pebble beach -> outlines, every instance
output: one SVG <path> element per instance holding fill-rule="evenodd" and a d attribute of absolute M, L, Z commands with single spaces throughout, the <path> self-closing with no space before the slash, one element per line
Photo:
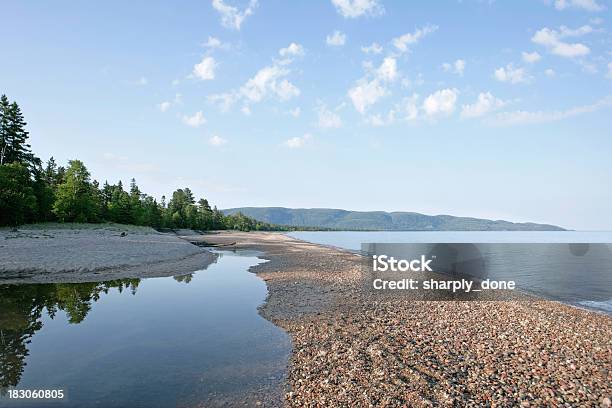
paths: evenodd
<path fill-rule="evenodd" d="M 374 296 L 364 289 L 360 255 L 304 242 L 279 233 L 252 233 L 224 232 L 204 235 L 201 239 L 213 244 L 236 243 L 235 248 L 258 250 L 267 261 L 250 269 L 266 281 L 269 291 L 267 302 L 259 309 L 261 314 L 288 332 L 293 341 L 293 352 L 288 369 L 285 400 L 287 406 L 413 406 L 418 407 L 441 406 L 518 406 L 609 407 L 612 394 L 611 371 L 612 365 L 612 319 L 607 315 L 579 309 L 556 302 L 536 299 L 516 301 L 415 301 L 396 296 Z"/>

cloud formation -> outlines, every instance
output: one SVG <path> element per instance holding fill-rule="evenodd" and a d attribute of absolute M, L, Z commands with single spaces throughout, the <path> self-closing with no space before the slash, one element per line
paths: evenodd
<path fill-rule="evenodd" d="M 197 111 L 194 115 L 190 116 L 184 115 L 183 118 L 183 123 L 184 123 L 189 126 L 194 127 L 198 127 L 206 123 L 206 120 L 203 115 L 202 111 Z"/>
<path fill-rule="evenodd" d="M 532 42 L 544 46 L 551 53 L 558 56 L 569 58 L 584 56 L 590 53 L 590 48 L 581 43 L 573 43 L 562 41 L 564 38 L 571 37 L 578 37 L 595 31 L 588 24 L 577 29 L 570 29 L 562 25 L 558 30 L 550 29 L 546 27 L 539 30 L 535 33 L 531 39 Z"/>
<path fill-rule="evenodd" d="M 284 144 L 285 146 L 291 149 L 296 149 L 304 147 L 311 138 L 310 134 L 306 133 L 301 137 L 296 137 L 298 136 L 288 139 Z"/>
<path fill-rule="evenodd" d="M 213 57 L 204 57 L 200 63 L 194 65 L 192 75 L 201 80 L 211 80 L 215 78 L 215 71 L 217 64 Z"/>
<path fill-rule="evenodd" d="M 413 33 L 407 33 L 399 37 L 393 39 L 392 42 L 395 48 L 401 53 L 409 51 L 409 47 L 419 42 L 423 38 L 428 35 L 435 32 L 438 28 L 438 26 L 432 25 L 428 25 L 421 28 L 416 29 Z"/>
<path fill-rule="evenodd" d="M 541 55 L 535 51 L 531 53 L 526 52 L 522 52 L 522 60 L 527 63 L 533 63 L 537 62 L 541 59 Z"/>
<path fill-rule="evenodd" d="M 593 12 L 601 11 L 605 9 L 602 5 L 598 4 L 596 0 L 555 0 L 554 5 L 557 10 L 564 10 L 568 8 L 573 8 L 580 9 L 588 11 Z"/>
<path fill-rule="evenodd" d="M 343 33 L 337 30 L 334 31 L 334 32 L 326 37 L 326 44 L 330 46 L 341 46 L 345 45 L 346 41 L 346 34 Z"/>
<path fill-rule="evenodd" d="M 338 13 L 345 18 L 355 18 L 363 16 L 376 16 L 384 14 L 384 7 L 380 4 L 379 0 L 331 0 Z"/>
<path fill-rule="evenodd" d="M 324 104 L 320 104 L 317 108 L 318 120 L 317 124 L 319 128 L 325 129 L 338 128 L 342 127 L 342 120 L 338 114 L 328 109 Z"/>
<path fill-rule="evenodd" d="M 433 117 L 443 115 L 449 115 L 454 112 L 456 103 L 459 93 L 458 89 L 452 88 L 446 88 L 448 89 L 439 90 L 428 96 L 424 101 L 422 107 L 425 113 L 429 117 Z"/>
<path fill-rule="evenodd" d="M 211 146 L 218 147 L 223 145 L 227 143 L 227 140 L 217 135 L 214 135 L 210 137 L 208 141 Z"/>
<path fill-rule="evenodd" d="M 500 99 L 495 97 L 489 92 L 484 93 L 480 92 L 478 96 L 476 102 L 472 104 L 467 104 L 462 106 L 462 111 L 460 116 L 463 118 L 474 118 L 483 116 L 495 110 L 502 108 L 506 103 Z"/>
<path fill-rule="evenodd" d="M 493 76 L 497 80 L 501 82 L 508 82 L 512 84 L 522 83 L 529 82 L 530 78 L 526 72 L 523 68 L 516 68 L 510 63 L 505 67 L 501 67 L 496 69 Z"/>
<path fill-rule="evenodd" d="M 207 98 L 209 102 L 217 104 L 222 111 L 228 111 L 236 102 L 242 102 L 243 105 L 240 111 L 249 116 L 251 112 L 250 106 L 251 104 L 260 102 L 269 97 L 273 97 L 280 101 L 287 101 L 300 95 L 300 89 L 286 78 L 291 72 L 289 67 L 294 60 L 293 57 L 304 56 L 304 48 L 299 44 L 291 42 L 288 46 L 279 50 L 279 55 L 284 58 L 280 60 L 274 60 L 272 64 L 261 69 L 252 77 L 245 82 L 238 90 L 217 94 L 209 95 Z"/>
<path fill-rule="evenodd" d="M 496 115 L 489 123 L 496 126 L 505 126 L 520 125 L 537 124 L 557 121 L 606 108 L 612 107 L 612 94 L 608 96 L 599 100 L 592 104 L 575 107 L 564 110 L 550 111 L 524 111 L 520 110 L 512 112 L 502 112 Z"/>
<path fill-rule="evenodd" d="M 463 76 L 466 64 L 464 60 L 460 59 L 458 59 L 453 63 L 444 63 L 443 62 L 442 67 L 444 71 L 449 72 L 456 74 L 460 76 Z"/>
<path fill-rule="evenodd" d="M 240 30 L 242 24 L 247 17 L 253 14 L 254 10 L 258 4 L 258 0 L 250 0 L 246 8 L 241 11 L 237 7 L 228 5 L 222 0 L 212 0 L 212 6 L 221 16 L 221 24 L 225 27 L 231 29 Z"/>

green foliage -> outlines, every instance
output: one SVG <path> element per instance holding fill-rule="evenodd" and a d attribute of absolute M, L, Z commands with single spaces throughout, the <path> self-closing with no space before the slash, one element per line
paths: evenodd
<path fill-rule="evenodd" d="M 18 225 L 27 222 L 32 222 L 36 219 L 37 205 L 36 198 L 28 169 L 19 163 L 13 163 L 0 166 L 0 225 Z"/>
<path fill-rule="evenodd" d="M 12 163 L 20 163 L 30 167 L 35 165 L 38 161 L 31 152 L 30 145 L 26 143 L 29 135 L 25 128 L 26 124 L 19 106 L 14 102 L 11 104 L 5 94 L 0 97 L 0 165 Z"/>
<path fill-rule="evenodd" d="M 78 160 L 71 160 L 62 183 L 58 185 L 53 211 L 59 220 L 63 222 L 69 221 L 82 222 L 94 222 L 99 220 L 98 215 L 98 211 L 99 205 L 97 195 L 97 191 L 90 181 L 90 174 L 83 163 Z"/>

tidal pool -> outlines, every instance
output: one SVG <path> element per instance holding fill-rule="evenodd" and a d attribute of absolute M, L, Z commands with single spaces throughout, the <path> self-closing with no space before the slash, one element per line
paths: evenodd
<path fill-rule="evenodd" d="M 265 282 L 246 270 L 260 261 L 255 253 L 220 251 L 219 260 L 204 270 L 172 278 L 126 279 L 95 283 L 0 285 L 0 406 L 103 407 L 188 407 L 256 404 L 258 400 L 268 405 L 281 405 L 285 370 L 291 347 L 290 338 L 285 332 L 260 316 L 257 309 L 265 300 L 267 293 Z M 63 390 L 64 399 L 11 399 L 9 390 Z"/>

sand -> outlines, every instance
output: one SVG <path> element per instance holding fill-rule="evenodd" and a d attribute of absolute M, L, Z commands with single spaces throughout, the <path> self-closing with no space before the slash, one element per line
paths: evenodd
<path fill-rule="evenodd" d="M 114 224 L 40 224 L 21 228 L 16 231 L 9 229 L 0 229 L 0 283 L 72 282 L 98 281 L 125 278 L 139 278 L 182 275 L 204 268 L 216 259 L 215 255 L 184 240 L 179 238 L 174 234 L 164 234 L 147 227 L 139 227 Z"/>
<path fill-rule="evenodd" d="M 219 233 L 199 238 L 211 243 L 237 242 L 236 248 L 261 250 L 267 262 L 251 268 L 268 284 L 269 298 L 261 308 L 261 314 L 289 332 L 293 342 L 293 352 L 288 369 L 286 400 L 288 406 L 560 406 L 609 406 L 612 389 L 610 373 L 612 366 L 612 320 L 609 316 L 575 308 L 556 302 L 539 300 L 499 301 L 413 301 L 395 295 L 383 296 L 364 290 L 360 256 L 339 250 L 306 243 L 278 233 Z"/>

